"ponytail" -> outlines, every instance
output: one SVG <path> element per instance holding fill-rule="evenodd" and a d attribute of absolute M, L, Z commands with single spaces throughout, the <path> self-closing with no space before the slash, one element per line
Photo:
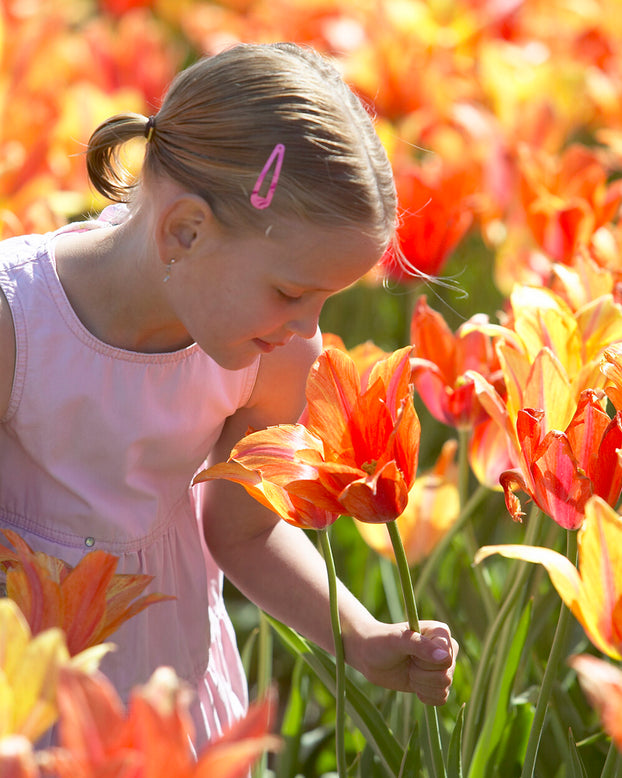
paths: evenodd
<path fill-rule="evenodd" d="M 112 117 L 98 126 L 90 138 L 86 156 L 86 166 L 91 183 L 100 194 L 115 202 L 129 202 L 136 183 L 129 171 L 123 166 L 120 155 L 122 146 L 132 139 L 145 136 L 149 126 L 149 120 L 140 114 L 132 113 L 124 113 Z"/>

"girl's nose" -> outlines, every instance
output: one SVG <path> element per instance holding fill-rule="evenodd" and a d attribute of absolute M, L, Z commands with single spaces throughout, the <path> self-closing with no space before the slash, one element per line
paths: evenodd
<path fill-rule="evenodd" d="M 314 337 L 317 331 L 319 324 L 319 320 L 321 309 L 321 305 L 315 305 L 307 311 L 303 312 L 301 311 L 299 315 L 288 323 L 288 330 L 292 333 L 306 339 L 310 339 Z"/>

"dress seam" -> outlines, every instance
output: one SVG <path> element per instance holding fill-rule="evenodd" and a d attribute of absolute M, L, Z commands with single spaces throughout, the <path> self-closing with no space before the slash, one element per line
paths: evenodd
<path fill-rule="evenodd" d="M 179 512 L 183 507 L 183 503 L 189 500 L 188 489 L 172 505 L 167 514 L 148 534 L 127 541 L 116 541 L 94 537 L 94 544 L 86 549 L 90 550 L 101 548 L 114 555 L 120 555 L 145 551 L 162 537 L 177 520 Z M 85 540 L 87 533 L 80 535 L 74 533 L 64 532 L 48 525 L 44 525 L 28 517 L 5 508 L 0 508 L 0 517 L 2 521 L 14 527 L 18 533 L 26 531 L 46 541 L 70 548 L 85 548 Z M 192 511 L 191 505 L 187 509 Z"/>

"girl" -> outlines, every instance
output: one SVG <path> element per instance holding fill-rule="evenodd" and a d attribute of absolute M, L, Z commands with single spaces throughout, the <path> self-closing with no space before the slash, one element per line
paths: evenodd
<path fill-rule="evenodd" d="M 324 563 L 304 534 L 260 506 L 240 488 L 223 481 L 190 489 L 191 479 L 207 458 L 221 462 L 249 428 L 296 421 L 303 409 L 305 377 L 321 346 L 317 317 L 326 298 L 354 282 L 378 261 L 395 233 L 396 199 L 390 165 L 366 112 L 332 66 L 311 52 L 289 44 L 241 45 L 195 64 L 175 78 L 156 116 L 115 116 L 96 129 L 87 148 L 87 168 L 95 189 L 117 203 L 93 221 L 70 225 L 51 234 L 12 238 L 0 245 L 0 526 L 16 529 L 31 546 L 74 563 L 91 549 L 102 548 L 120 557 L 118 571 L 153 574 L 152 589 L 176 596 L 176 600 L 155 605 L 125 624 L 114 637 L 119 649 L 101 667 L 124 697 L 159 665 L 170 665 L 197 690 L 193 713 L 199 746 L 245 712 L 247 692 L 232 629 L 222 602 L 222 573 L 262 608 L 330 651 L 332 640 Z M 428 621 L 416 635 L 403 624 L 381 624 L 344 588 L 340 596 L 347 661 L 374 683 L 416 693 L 424 702 L 436 705 L 446 702 L 457 649 L 445 625 Z M 148 142 L 139 183 L 127 183 L 117 155 L 125 142 L 143 135 Z"/>

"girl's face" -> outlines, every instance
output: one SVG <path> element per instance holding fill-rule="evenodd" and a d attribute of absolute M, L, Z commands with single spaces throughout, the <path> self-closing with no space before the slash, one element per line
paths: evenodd
<path fill-rule="evenodd" d="M 220 365 L 231 370 L 248 366 L 258 355 L 265 354 L 286 343 L 294 336 L 310 338 L 316 334 L 321 308 L 328 297 L 350 285 L 373 267 L 380 257 L 379 247 L 370 238 L 351 228 L 324 228 L 302 222 L 279 222 L 267 230 L 267 235 L 234 235 L 217 230 L 198 240 L 191 254 L 173 267 L 168 287 L 177 317 L 191 338 Z"/>

